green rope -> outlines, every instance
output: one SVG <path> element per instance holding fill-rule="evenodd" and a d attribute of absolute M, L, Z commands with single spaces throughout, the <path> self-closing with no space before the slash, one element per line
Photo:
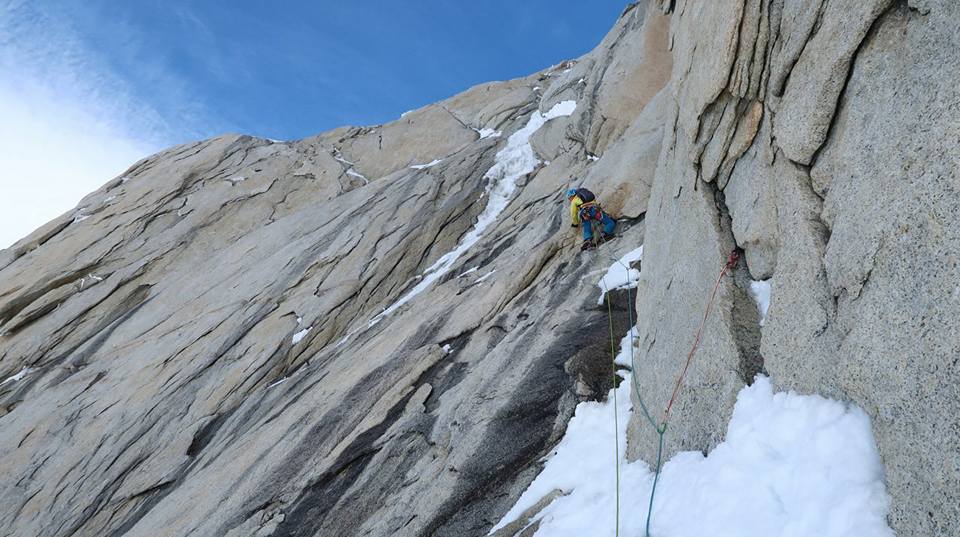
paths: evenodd
<path fill-rule="evenodd" d="M 630 338 L 631 384 L 640 406 L 647 420 L 658 435 L 658 447 L 654 481 L 652 486 L 648 504 L 648 512 L 646 520 L 646 537 L 650 537 L 650 527 L 655 493 L 661 472 L 664 437 L 667 427 L 667 422 L 658 424 L 650 412 L 641 395 L 636 376 L 637 369 L 635 360 L 633 331 L 634 323 L 632 316 L 632 294 L 628 285 L 627 289 L 627 310 L 631 336 Z M 605 294 L 608 307 L 608 322 L 611 340 L 611 348 L 614 347 L 612 308 L 610 304 L 609 291 L 604 279 L 601 279 Z M 619 453 L 617 463 L 617 511 L 619 517 Z M 629 278 L 630 268 L 620 260 L 611 258 L 626 270 Z M 616 525 L 619 526 L 619 519 Z M 614 393 L 616 398 L 616 389 Z"/>
<path fill-rule="evenodd" d="M 655 493 L 661 471 L 661 463 L 663 447 L 664 436 L 666 424 L 664 424 L 662 429 L 658 429 L 659 438 L 655 476 L 650 495 L 648 507 L 648 513 L 646 521 L 646 537 L 650 537 L 650 527 L 652 516 L 652 512 Z"/>
<path fill-rule="evenodd" d="M 619 537 L 620 495 L 620 476 L 619 453 L 619 436 L 617 393 L 616 355 L 615 338 L 612 317 L 612 306 L 610 300 L 609 291 L 604 280 L 600 279 L 603 285 L 608 312 L 608 322 L 611 350 L 611 365 L 613 386 L 614 430 L 615 461 L 616 477 L 616 504 L 615 535 Z"/>

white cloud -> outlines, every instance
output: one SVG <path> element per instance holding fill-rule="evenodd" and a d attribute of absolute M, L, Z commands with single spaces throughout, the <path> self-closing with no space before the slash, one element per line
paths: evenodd
<path fill-rule="evenodd" d="M 132 139 L 123 133 L 97 123 L 96 117 L 89 114 L 75 101 L 60 99 L 51 100 L 33 95 L 20 94 L 7 88 L 0 88 L 0 171 L 0 248 L 7 247 L 56 216 L 73 208 L 81 198 L 120 173 L 135 161 L 157 149 L 148 141 Z"/>
<path fill-rule="evenodd" d="M 131 84 L 111 67 L 108 61 L 73 24 L 70 14 L 44 3 L 0 0 L 0 72 L 4 73 L 0 80 L 0 249 L 7 247 L 48 221 L 73 208 L 82 197 L 110 180 L 138 160 L 182 138 L 153 107 L 138 98 Z M 135 32 L 115 24 L 111 31 L 130 31 L 124 38 L 132 48 L 137 48 Z M 171 93 L 181 93 L 183 82 L 170 78 Z M 189 127 L 181 124 L 177 130 Z"/>

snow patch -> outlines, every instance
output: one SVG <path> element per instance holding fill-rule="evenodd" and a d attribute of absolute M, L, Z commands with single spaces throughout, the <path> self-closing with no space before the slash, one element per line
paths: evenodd
<path fill-rule="evenodd" d="M 352 169 L 346 170 L 346 174 L 350 176 L 359 178 L 363 180 L 365 184 L 369 184 L 369 180 L 363 175 L 357 172 Z"/>
<path fill-rule="evenodd" d="M 483 139 L 492 137 L 494 138 L 502 136 L 502 132 L 496 130 L 491 128 L 484 128 L 482 129 L 474 129 L 479 135 L 479 139 Z"/>
<path fill-rule="evenodd" d="M 506 144 L 496 155 L 494 164 L 484 175 L 488 180 L 484 194 L 488 195 L 488 202 L 478 217 L 475 225 L 460 241 L 455 249 L 443 255 L 432 265 L 425 270 L 418 284 L 383 311 L 369 321 L 368 326 L 372 327 L 385 317 L 391 314 L 423 291 L 448 272 L 459 257 L 480 240 L 486 229 L 492 225 L 500 214 L 508 205 L 517 187 L 517 180 L 534 170 L 539 162 L 529 142 L 530 136 L 549 120 L 557 117 L 570 115 L 576 108 L 576 101 L 564 101 L 554 105 L 545 115 L 535 110 L 531 115 L 527 124 L 509 137 Z"/>
<path fill-rule="evenodd" d="M 623 366 L 629 368 L 633 367 L 632 359 L 633 353 L 629 352 L 630 345 L 636 346 L 636 342 L 639 337 L 639 332 L 636 327 L 632 327 L 628 332 L 620 341 L 619 349 L 621 349 L 614 361 L 615 365 Z"/>
<path fill-rule="evenodd" d="M 295 333 L 292 337 L 291 341 L 294 346 L 301 341 L 312 329 L 312 327 L 308 327 Z"/>
<path fill-rule="evenodd" d="M 772 287 L 772 283 L 770 279 L 760 281 L 752 280 L 750 286 L 750 293 L 757 304 L 759 315 L 759 326 L 764 326 L 765 321 L 771 298 Z"/>
<path fill-rule="evenodd" d="M 342 153 L 339 149 L 335 149 L 332 154 L 333 158 L 340 163 L 350 165 L 348 166 L 352 166 L 356 164 L 343 158 Z"/>
<path fill-rule="evenodd" d="M 453 352 L 452 348 L 450 344 L 446 344 L 442 346 L 442 350 L 447 354 L 451 354 Z"/>
<path fill-rule="evenodd" d="M 79 287 L 82 292 L 86 284 L 87 279 L 90 279 L 97 283 L 101 282 L 104 278 L 96 275 L 90 272 L 87 277 L 81 278 Z"/>
<path fill-rule="evenodd" d="M 636 288 L 638 284 L 640 276 L 640 271 L 629 267 L 631 263 L 635 262 L 642 259 L 643 251 L 642 244 L 640 247 L 627 253 L 609 267 L 606 273 L 596 284 L 600 289 L 600 295 L 597 301 L 597 305 L 602 305 L 607 291 L 612 290 L 632 288 Z"/>
<path fill-rule="evenodd" d="M 29 374 L 35 370 L 28 367 L 23 367 L 18 373 L 14 375 L 9 377 L 1 382 L 0 381 L 0 386 L 13 382 L 17 382 L 21 380 Z"/>
<path fill-rule="evenodd" d="M 237 184 L 237 183 L 245 181 L 247 178 L 244 176 L 236 176 L 234 177 L 225 179 L 225 181 L 229 182 L 232 184 Z"/>
<path fill-rule="evenodd" d="M 494 269 L 477 279 L 474 283 L 477 284 L 481 283 L 491 277 L 496 271 L 496 269 Z"/>
<path fill-rule="evenodd" d="M 740 390 L 724 441 L 705 457 L 699 452 L 681 452 L 664 465 L 654 500 L 650 534 L 675 537 L 754 537 L 815 535 L 819 537 L 893 537 L 885 519 L 889 508 L 882 467 L 867 415 L 861 409 L 815 395 L 799 395 L 793 392 L 775 393 L 768 377 L 758 376 L 753 385 Z M 644 535 L 653 473 L 644 461 L 629 462 L 625 459 L 627 422 L 631 408 L 631 381 L 627 376 L 616 390 L 616 408 L 612 389 L 605 402 L 580 402 L 564 436 L 547 460 L 540 474 L 490 533 L 504 527 L 556 488 L 565 492 L 533 518 L 541 524 L 534 536 L 565 537 L 614 534 L 616 496 L 614 450 L 619 447 L 621 535 Z M 624 339 L 616 363 L 628 363 L 632 331 Z M 614 439 L 614 411 L 619 417 Z"/>
<path fill-rule="evenodd" d="M 475 272 L 479 270 L 479 266 L 475 266 L 475 267 L 469 269 L 459 274 L 457 277 L 460 278 L 469 274 Z"/>
<path fill-rule="evenodd" d="M 419 170 L 432 167 L 442 162 L 442 159 L 436 159 L 426 164 L 413 165 L 409 167 L 413 169 Z"/>
<path fill-rule="evenodd" d="M 547 120 L 563 116 L 568 116 L 572 114 L 576 108 L 576 101 L 572 100 L 567 100 L 555 104 L 545 116 Z"/>

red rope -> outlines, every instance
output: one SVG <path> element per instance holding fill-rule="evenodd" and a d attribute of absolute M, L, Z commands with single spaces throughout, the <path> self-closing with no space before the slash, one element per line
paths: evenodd
<path fill-rule="evenodd" d="M 725 274 L 736 265 L 739 259 L 739 253 L 736 250 L 732 251 L 718 277 L 706 307 L 705 312 L 698 329 L 691 349 L 688 355 L 683 369 L 677 380 L 674 390 L 668 404 L 665 409 L 662 424 L 665 425 L 668 420 L 672 406 L 677 396 L 693 357 L 700 343 L 705 323 L 713 306 L 719 286 Z"/>

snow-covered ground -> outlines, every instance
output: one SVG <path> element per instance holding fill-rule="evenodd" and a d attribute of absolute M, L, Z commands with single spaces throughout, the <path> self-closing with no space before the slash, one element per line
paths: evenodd
<path fill-rule="evenodd" d="M 663 466 L 653 504 L 650 533 L 654 537 L 888 537 L 894 535 L 885 522 L 889 507 L 882 467 L 868 417 L 860 408 L 816 395 L 800 395 L 793 392 L 775 392 L 770 378 L 759 376 L 739 393 L 724 441 L 706 456 L 699 452 L 679 452 Z M 625 460 L 627 423 L 632 409 L 630 371 L 619 372 L 624 381 L 602 402 L 579 403 L 562 439 L 546 461 L 540 474 L 490 533 L 516 521 L 521 514 L 556 489 L 563 492 L 526 525 L 539 524 L 536 537 L 613 536 L 616 529 L 617 466 L 620 473 L 620 536 L 645 536 L 647 511 L 654 474 L 645 462 Z M 599 285 L 634 287 L 638 277 L 615 262 Z M 637 331 L 633 327 L 623 338 L 615 363 L 630 368 Z M 762 317 L 766 314 L 770 291 L 768 283 L 753 289 Z M 640 259 L 641 247 L 623 258 Z"/>
<path fill-rule="evenodd" d="M 699 452 L 680 452 L 664 465 L 654 502 L 650 535 L 661 537 L 802 537 L 884 537 L 894 535 L 884 521 L 889 507 L 880 460 L 867 416 L 858 408 L 818 396 L 774 392 L 770 379 L 759 375 L 753 385 L 740 391 L 725 440 L 706 457 Z M 494 530 L 507 524 L 555 488 L 566 492 L 537 515 L 540 525 L 536 537 L 572 537 L 614 535 L 616 483 L 613 436 L 613 390 L 605 403 L 587 402 L 579 404 L 564 437 L 546 463 L 543 470 Z M 624 379 L 617 391 L 617 410 L 620 417 L 616 434 L 620 456 L 621 535 L 644 536 L 646 515 L 653 475 L 647 463 L 625 461 L 627 423 L 631 408 L 629 379 Z"/>

